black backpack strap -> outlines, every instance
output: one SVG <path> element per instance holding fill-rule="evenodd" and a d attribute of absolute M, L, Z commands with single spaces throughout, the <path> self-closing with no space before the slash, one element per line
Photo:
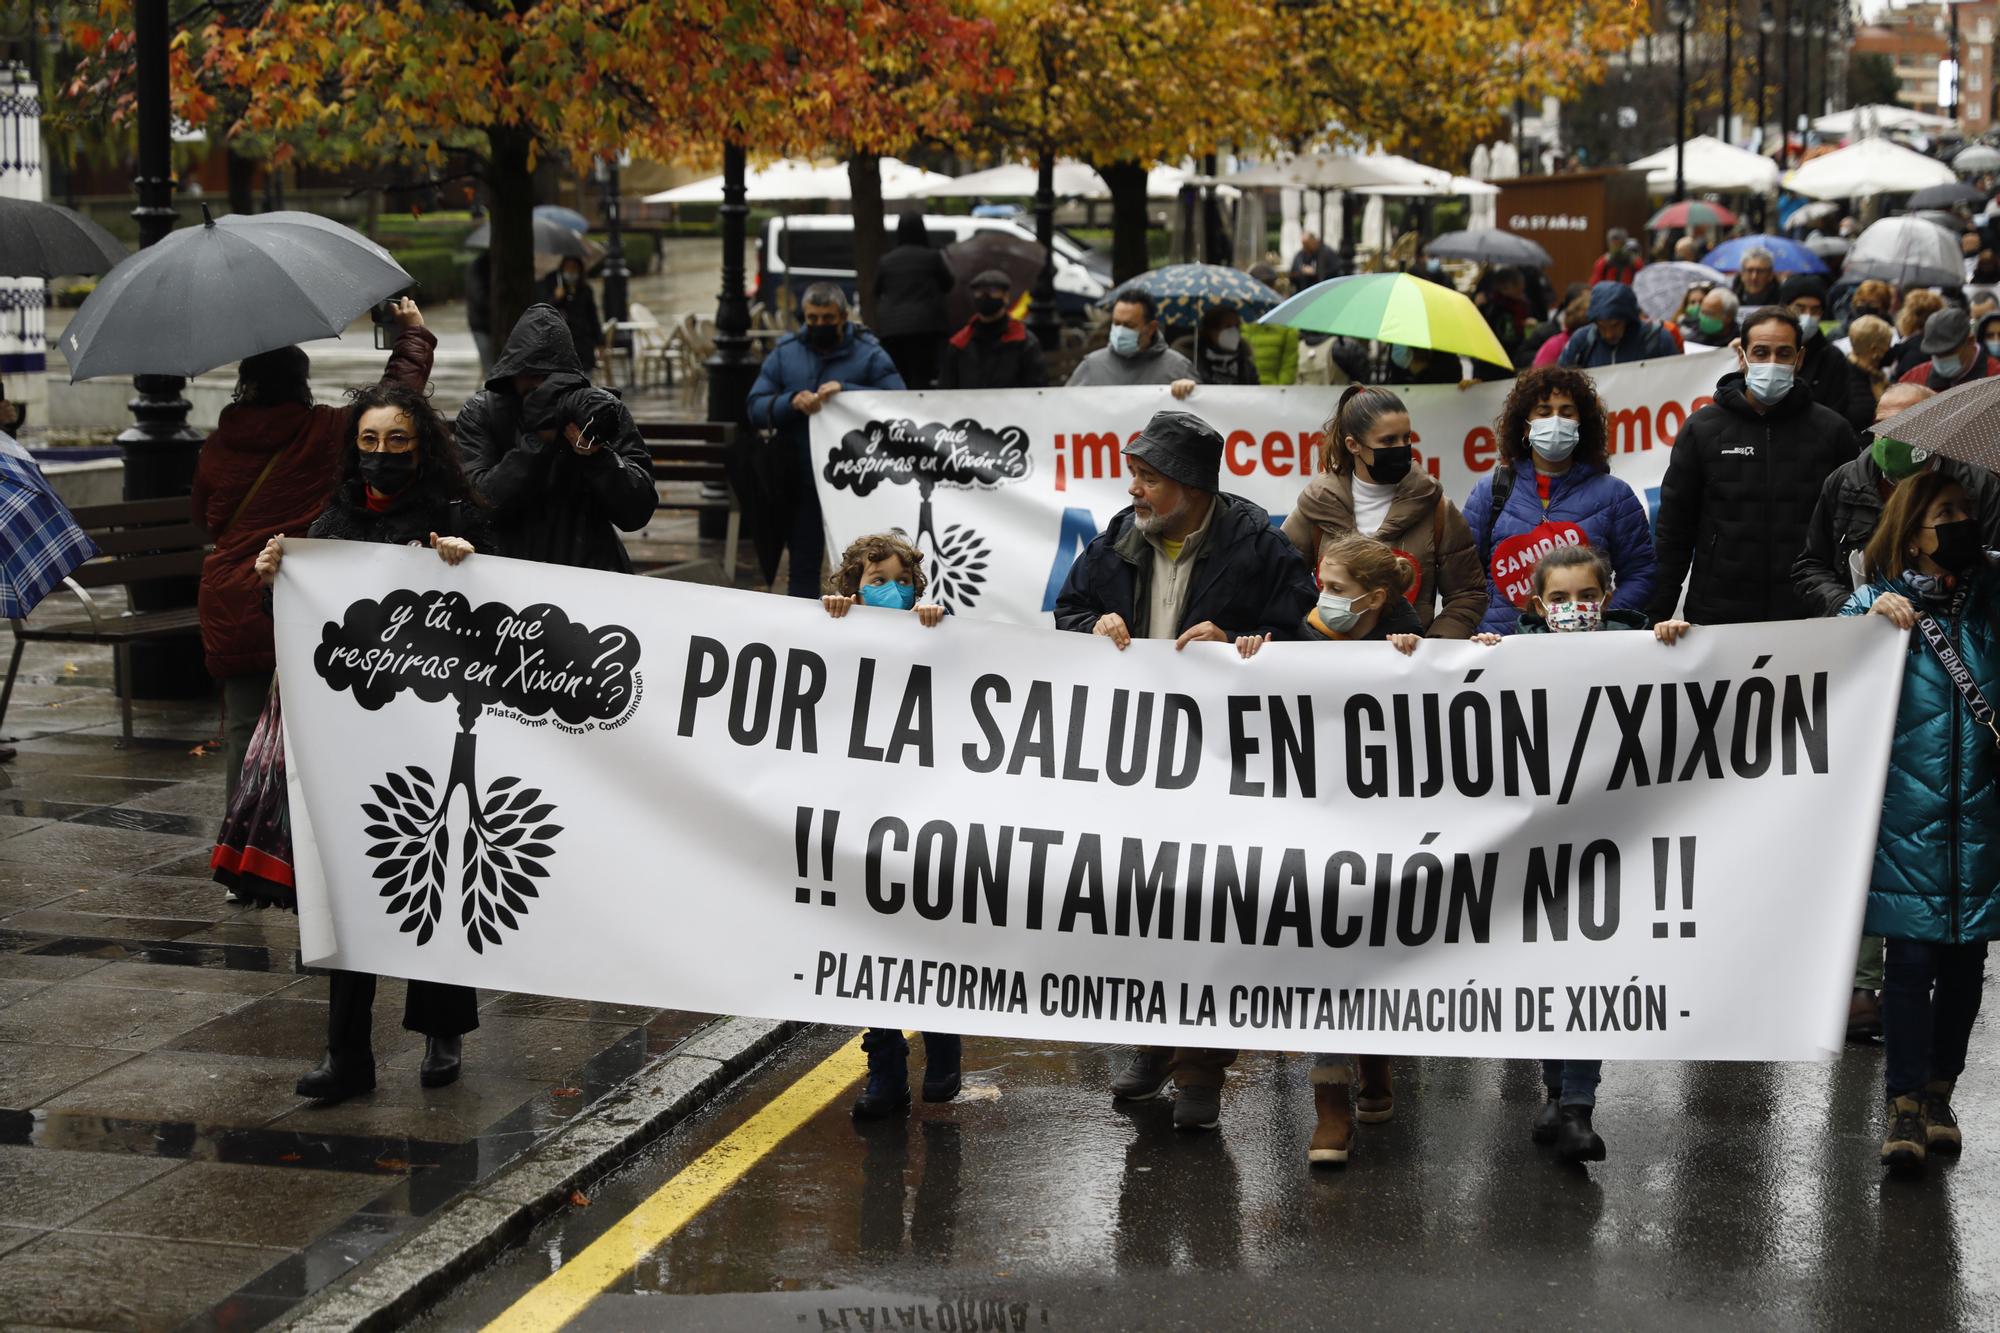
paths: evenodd
<path fill-rule="evenodd" d="M 1498 517 L 1507 504 L 1516 480 L 1515 470 L 1511 462 L 1503 460 L 1497 466 L 1492 481 L 1489 509 L 1486 519 L 1481 546 L 1482 559 L 1490 565 L 1492 554 L 1492 542 L 1494 527 Z"/>

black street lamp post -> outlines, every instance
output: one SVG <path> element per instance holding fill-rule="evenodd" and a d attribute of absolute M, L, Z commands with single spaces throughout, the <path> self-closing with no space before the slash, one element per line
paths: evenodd
<path fill-rule="evenodd" d="M 1044 262 L 1036 280 L 1028 322 L 1030 328 L 1047 352 L 1059 351 L 1061 332 L 1054 283 L 1053 237 L 1055 204 L 1054 185 L 1055 154 L 1045 148 L 1038 156 L 1037 188 L 1033 199 L 1036 241 L 1043 248 Z"/>
<path fill-rule="evenodd" d="M 1947 58 L 1951 69 L 1950 92 L 1950 102 L 1945 113 L 1956 127 L 1959 117 L 1960 86 L 1962 77 L 1959 63 L 1961 54 L 1960 35 L 1957 5 L 1945 0 L 1949 18 Z"/>
<path fill-rule="evenodd" d="M 707 416 L 710 421 L 745 423 L 748 396 L 760 367 L 750 353 L 749 312 L 744 255 L 748 210 L 745 184 L 747 151 L 742 144 L 729 144 L 723 151 L 723 202 L 719 212 L 723 240 L 722 283 L 717 306 L 715 347 L 705 366 L 708 388 Z"/>
<path fill-rule="evenodd" d="M 1757 63 L 1756 126 L 1760 144 L 1766 116 L 1766 102 L 1769 86 L 1767 70 L 1767 47 L 1769 38 L 1776 28 L 1776 21 L 1770 0 L 1761 0 L 1757 21 Z"/>
<path fill-rule="evenodd" d="M 1794 45 L 1803 48 L 1805 44 L 1806 28 L 1803 10 L 1806 0 L 1791 0 L 1787 25 L 1788 36 L 1781 79 L 1789 87 L 1791 76 L 1791 57 Z M 1793 126 L 1789 123 L 1785 126 L 1786 140 L 1786 163 L 1790 166 L 1790 137 Z M 1802 89 L 1799 101 L 1798 119 L 1803 120 L 1807 118 L 1806 102 Z M 1807 53 L 1801 48 L 1800 54 L 1801 75 L 1805 73 Z"/>
<path fill-rule="evenodd" d="M 1687 32 L 1691 16 L 1691 0 L 1669 0 L 1666 10 L 1668 21 L 1675 26 L 1677 45 L 1676 82 L 1675 163 L 1674 199 L 1678 203 L 1686 198 L 1685 173 L 1687 78 Z"/>
<path fill-rule="evenodd" d="M 1731 131 L 1731 113 L 1733 69 L 1733 47 L 1737 0 L 1725 0 L 1724 8 L 1723 55 L 1721 91 L 1721 137 L 1725 143 L 1734 141 Z"/>
<path fill-rule="evenodd" d="M 623 322 L 629 318 L 629 270 L 624 253 L 622 229 L 621 174 L 621 154 L 615 151 L 599 159 L 598 173 L 603 187 L 602 204 L 607 236 L 607 254 L 600 271 L 605 319 L 609 322 Z"/>
<path fill-rule="evenodd" d="M 133 7 L 138 167 L 134 182 L 138 205 L 133 209 L 142 248 L 163 240 L 174 227 L 169 70 L 170 23 L 167 0 L 138 0 Z M 128 405 L 135 422 L 116 438 L 123 457 L 123 497 L 127 502 L 188 496 L 204 436 L 187 424 L 191 405 L 182 395 L 187 381 L 179 376 L 141 375 L 134 378 L 135 395 Z M 197 640 L 136 643 L 130 649 L 133 693 L 141 697 L 189 697 L 210 688 Z M 131 590 L 134 611 L 163 610 L 194 604 L 196 589 L 191 579 L 136 583 Z"/>

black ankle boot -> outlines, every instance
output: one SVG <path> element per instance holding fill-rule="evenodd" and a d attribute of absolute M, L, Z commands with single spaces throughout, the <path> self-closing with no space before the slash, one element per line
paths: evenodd
<path fill-rule="evenodd" d="M 329 1051 L 319 1066 L 299 1079 L 294 1087 L 297 1095 L 328 1103 L 337 1102 L 372 1091 L 376 1085 L 372 1058 L 340 1057 Z"/>
<path fill-rule="evenodd" d="M 457 1035 L 442 1037 L 427 1037 L 425 1055 L 420 1067 L 420 1082 L 423 1087 L 432 1088 L 447 1086 L 458 1079 L 461 1066 L 462 1038 Z"/>
<path fill-rule="evenodd" d="M 926 1063 L 922 1086 L 923 1100 L 928 1103 L 940 1103 L 952 1101 L 961 1089 L 961 1066 L 962 1040 L 957 1034 L 924 1033 Z"/>
<path fill-rule="evenodd" d="M 1534 1143 L 1545 1146 L 1554 1143 L 1558 1136 L 1561 1124 L 1561 1109 L 1559 1103 L 1559 1092 L 1551 1091 L 1532 1122 L 1531 1138 Z"/>
<path fill-rule="evenodd" d="M 870 1050 L 868 1054 L 868 1079 L 863 1091 L 851 1107 L 851 1116 L 857 1120 L 876 1120 L 909 1113 L 911 1099 L 907 1076 L 907 1051 L 899 1040 L 883 1049 Z"/>
<path fill-rule="evenodd" d="M 1557 1154 L 1565 1161 L 1575 1163 L 1606 1160 L 1606 1145 L 1592 1127 L 1592 1106 L 1564 1105 L 1560 1109 L 1560 1123 L 1557 1135 Z"/>

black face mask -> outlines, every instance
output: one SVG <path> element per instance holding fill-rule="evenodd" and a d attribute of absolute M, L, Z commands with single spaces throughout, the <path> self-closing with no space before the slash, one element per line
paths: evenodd
<path fill-rule="evenodd" d="M 983 319 L 991 320 L 998 316 L 1005 308 L 1004 297 L 986 295 L 974 297 L 973 310 Z"/>
<path fill-rule="evenodd" d="M 842 331 L 840 326 L 836 324 L 808 325 L 807 336 L 812 346 L 823 351 L 832 349 L 839 343 Z"/>
<path fill-rule="evenodd" d="M 1936 549 L 1930 557 L 1938 566 L 1953 574 L 1960 574 L 1971 568 L 1981 558 L 1983 545 L 1977 523 L 1970 518 L 1937 524 L 1933 530 L 1936 540 Z"/>
<path fill-rule="evenodd" d="M 1374 449 L 1372 462 L 1366 464 L 1376 484 L 1393 485 L 1398 483 L 1410 472 L 1413 462 L 1413 451 L 1410 446 L 1392 447 L 1381 446 Z"/>
<path fill-rule="evenodd" d="M 416 478 L 419 468 L 419 454 L 414 450 L 400 453 L 380 452 L 364 452 L 359 455 L 360 472 L 367 485 L 381 495 L 395 495 L 406 489 Z"/>

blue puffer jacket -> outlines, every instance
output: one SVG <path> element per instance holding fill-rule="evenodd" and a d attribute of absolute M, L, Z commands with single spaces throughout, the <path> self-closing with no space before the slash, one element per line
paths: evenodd
<path fill-rule="evenodd" d="M 1514 594 L 1524 603 L 1534 563 L 1544 551 L 1543 540 L 1573 544 L 1576 531 L 1582 533 L 1583 543 L 1607 553 L 1616 579 L 1609 609 L 1644 611 L 1654 582 L 1654 548 L 1645 511 L 1629 485 L 1597 465 L 1579 464 L 1551 480 L 1550 504 L 1543 511 L 1533 462 L 1525 459 L 1514 463 L 1514 482 L 1502 513 L 1492 515 L 1492 474 L 1478 481 L 1463 511 L 1487 577 L 1488 606 L 1478 630 L 1506 635 L 1516 631 L 1519 612 Z"/>
<path fill-rule="evenodd" d="M 765 360 L 748 400 L 748 421 L 753 428 L 773 427 L 785 441 L 803 451 L 807 444 L 809 418 L 793 408 L 791 400 L 800 391 L 814 390 L 831 380 L 847 389 L 903 390 L 907 387 L 884 349 L 873 334 L 851 323 L 844 327 L 842 339 L 832 350 L 823 354 L 795 333 L 780 339 Z"/>
<path fill-rule="evenodd" d="M 1917 629 L 1910 632 L 1865 922 L 1866 933 L 1938 944 L 2000 938 L 2000 751 L 1991 732 L 1974 721 L 1955 687 Z M 1962 616 L 1938 618 L 1989 702 L 2000 698 L 2000 569 L 1990 564 L 1972 585 Z M 1906 584 L 1876 583 L 1853 594 L 1839 614 L 1864 615 L 1880 595 L 1893 591 L 1916 600 Z"/>

